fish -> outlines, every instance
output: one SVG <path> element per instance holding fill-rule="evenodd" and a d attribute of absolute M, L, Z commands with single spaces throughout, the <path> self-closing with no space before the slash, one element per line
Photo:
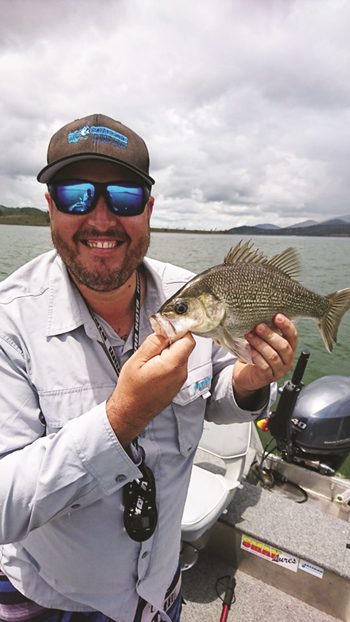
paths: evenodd
<path fill-rule="evenodd" d="M 306 288 L 297 280 L 301 271 L 301 264 L 299 254 L 292 246 L 269 258 L 250 241 L 241 241 L 229 251 L 222 264 L 216 265 L 193 277 L 165 302 L 155 314 L 150 317 L 150 323 L 154 332 L 166 336 L 170 343 L 178 339 L 188 332 L 212 339 L 244 362 L 251 362 L 250 347 L 244 335 L 253 330 L 257 324 L 265 323 L 274 329 L 273 318 L 278 313 L 282 313 L 293 321 L 303 317 L 313 319 L 317 324 L 327 351 L 331 352 L 336 341 L 339 325 L 345 312 L 350 309 L 350 288 L 345 288 L 323 296 Z"/>

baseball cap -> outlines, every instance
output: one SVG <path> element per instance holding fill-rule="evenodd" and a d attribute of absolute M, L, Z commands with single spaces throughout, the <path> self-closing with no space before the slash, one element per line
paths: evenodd
<path fill-rule="evenodd" d="M 38 173 L 37 180 L 42 183 L 49 183 L 58 171 L 72 163 L 88 159 L 99 159 L 115 163 L 139 175 L 149 186 L 155 183 L 153 178 L 149 174 L 149 156 L 147 147 L 143 139 L 132 130 L 120 122 L 102 114 L 93 114 L 67 124 L 57 131 L 52 137 L 49 143 L 47 155 L 47 165 Z"/>

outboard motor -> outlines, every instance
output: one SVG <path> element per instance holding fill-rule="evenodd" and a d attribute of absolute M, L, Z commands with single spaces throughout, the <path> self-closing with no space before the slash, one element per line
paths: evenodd
<path fill-rule="evenodd" d="M 350 377 L 337 375 L 321 377 L 305 387 L 302 383 L 302 379 L 309 356 L 309 352 L 302 352 L 300 356 L 291 380 L 285 383 L 276 409 L 269 417 L 267 421 L 268 429 L 277 442 L 277 448 L 281 453 L 283 459 L 320 472 L 324 474 L 333 475 L 340 466 L 350 452 Z"/>

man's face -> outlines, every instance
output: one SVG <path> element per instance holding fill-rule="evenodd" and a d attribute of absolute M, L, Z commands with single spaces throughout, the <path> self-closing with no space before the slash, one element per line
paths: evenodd
<path fill-rule="evenodd" d="M 50 194 L 46 193 L 50 216 L 52 240 L 75 282 L 96 291 L 110 291 L 123 285 L 141 262 L 147 251 L 150 239 L 150 219 L 154 200 L 151 196 L 143 213 L 136 216 L 119 216 L 112 213 L 105 204 L 104 197 L 100 196 L 94 210 L 86 215 L 66 214 L 58 211 Z M 56 176 L 55 180 L 77 179 L 95 182 L 119 181 L 140 183 L 140 179 L 132 173 L 114 164 L 97 160 L 86 160 L 66 167 Z"/>

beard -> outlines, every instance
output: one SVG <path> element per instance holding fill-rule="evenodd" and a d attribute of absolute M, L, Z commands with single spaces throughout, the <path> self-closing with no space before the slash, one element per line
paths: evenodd
<path fill-rule="evenodd" d="M 121 265 L 117 267 L 110 267 L 108 259 L 100 258 L 96 261 L 96 266 L 92 269 L 87 267 L 81 259 L 79 254 L 78 245 L 78 240 L 102 237 L 98 231 L 92 229 L 81 231 L 73 237 L 73 243 L 68 244 L 54 228 L 51 228 L 51 235 L 53 243 L 58 253 L 66 266 L 74 281 L 83 285 L 95 291 L 111 291 L 119 288 L 127 281 L 141 263 L 147 252 L 150 242 L 150 228 L 148 224 L 146 231 L 139 238 L 136 244 L 131 249 L 129 245 L 123 261 Z M 119 240 L 124 237 L 124 244 L 130 244 L 130 238 L 125 233 L 121 236 L 120 232 L 114 231 L 114 237 Z M 113 232 L 109 231 L 103 234 L 108 235 L 113 236 Z"/>

